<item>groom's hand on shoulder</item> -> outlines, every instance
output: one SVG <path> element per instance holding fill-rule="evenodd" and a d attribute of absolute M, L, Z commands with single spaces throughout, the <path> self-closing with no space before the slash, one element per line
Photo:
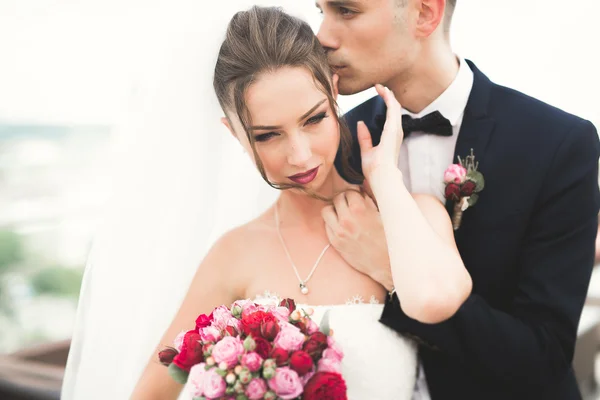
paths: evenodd
<path fill-rule="evenodd" d="M 358 271 L 367 275 L 381 284 L 389 291 L 393 287 L 388 250 L 382 221 L 376 205 L 370 197 L 353 190 L 350 190 L 337 195 L 334 199 L 332 204 L 323 208 L 322 215 L 325 222 L 327 236 L 331 244 L 345 260 L 349 264 Z"/>

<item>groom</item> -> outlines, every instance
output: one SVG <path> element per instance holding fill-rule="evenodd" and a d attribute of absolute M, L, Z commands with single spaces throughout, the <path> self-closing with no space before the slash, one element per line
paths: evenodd
<path fill-rule="evenodd" d="M 318 36 L 338 74 L 340 94 L 353 94 L 381 82 L 393 91 L 404 109 L 405 134 L 399 162 L 407 189 L 414 193 L 429 193 L 444 199 L 443 173 L 449 165 L 473 153 L 486 182 L 477 203 L 465 210 L 455 237 L 462 258 L 473 279 L 473 292 L 454 316 L 441 324 L 427 325 L 405 316 L 395 294 L 389 298 L 380 321 L 395 330 L 418 340 L 421 364 L 414 398 L 423 399 L 503 399 L 581 399 L 571 365 L 579 320 L 592 270 L 600 197 L 598 189 L 598 161 L 600 146 L 596 130 L 590 122 L 564 112 L 511 89 L 494 84 L 471 62 L 454 55 L 449 43 L 449 31 L 456 0 L 316 0 L 324 16 Z M 388 291 L 393 288 L 383 229 L 375 213 L 359 206 L 351 216 L 338 209 L 337 219 L 345 221 L 329 240 L 352 266 L 379 281 Z M 365 121 L 377 145 L 387 111 L 381 98 L 374 97 L 349 112 L 345 117 L 354 136 L 358 120 Z M 354 147 L 353 165 L 360 169 L 359 146 Z M 450 214 L 455 211 L 452 200 L 445 203 Z M 383 371 L 392 379 L 396 371 Z"/>

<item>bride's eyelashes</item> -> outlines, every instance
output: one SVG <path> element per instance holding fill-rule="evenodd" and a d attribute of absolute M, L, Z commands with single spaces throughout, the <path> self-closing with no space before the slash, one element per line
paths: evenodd
<path fill-rule="evenodd" d="M 321 112 L 310 118 L 306 121 L 305 126 L 308 125 L 312 125 L 317 124 L 329 116 L 327 114 L 326 112 Z"/>
<path fill-rule="evenodd" d="M 322 112 L 313 116 L 306 120 L 304 126 L 310 125 L 314 125 L 318 124 L 330 116 L 326 112 Z M 253 139 L 257 142 L 263 142 L 267 141 L 273 137 L 279 135 L 277 132 L 269 132 L 263 134 L 255 135 Z"/>
<path fill-rule="evenodd" d="M 270 133 L 258 134 L 260 135 L 255 135 L 254 140 L 257 142 L 263 142 L 268 140 L 272 137 L 278 134 L 274 132 L 268 132 Z"/>

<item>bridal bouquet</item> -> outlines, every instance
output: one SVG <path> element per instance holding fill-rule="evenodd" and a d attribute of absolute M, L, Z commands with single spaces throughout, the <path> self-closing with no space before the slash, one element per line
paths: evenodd
<path fill-rule="evenodd" d="M 297 309 L 293 300 L 285 299 L 277 306 L 267 306 L 256 304 L 249 300 L 236 301 L 230 308 L 224 306 L 216 307 L 209 316 L 202 314 L 196 319 L 196 329 L 178 334 L 173 347 L 168 347 L 158 353 L 160 361 L 169 368 L 170 375 L 177 381 L 188 386 L 194 399 L 257 400 L 293 399 L 298 400 L 346 400 L 346 385 L 341 375 L 341 361 L 344 353 L 334 339 L 327 325 L 327 314 L 319 327 L 310 317 L 314 311 L 310 309 Z"/>

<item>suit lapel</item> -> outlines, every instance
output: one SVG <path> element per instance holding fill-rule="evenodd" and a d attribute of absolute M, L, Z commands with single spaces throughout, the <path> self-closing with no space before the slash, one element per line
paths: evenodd
<path fill-rule="evenodd" d="M 473 86 L 466 107 L 454 152 L 453 162 L 458 163 L 458 156 L 463 159 L 470 154 L 472 148 L 476 162 L 479 162 L 479 169 L 485 176 L 485 155 L 488 145 L 495 123 L 493 119 L 488 115 L 488 107 L 492 83 L 471 61 L 467 60 L 467 63 L 472 70 L 474 75 Z M 447 200 L 445 205 L 448 212 L 452 217 L 453 202 Z"/>

